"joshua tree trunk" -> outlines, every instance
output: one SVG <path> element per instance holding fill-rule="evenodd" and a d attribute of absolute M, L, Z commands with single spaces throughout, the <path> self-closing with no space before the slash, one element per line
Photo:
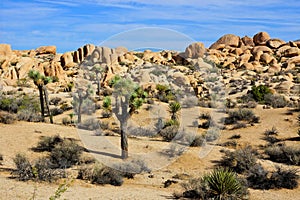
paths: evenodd
<path fill-rule="evenodd" d="M 127 159 L 128 157 L 128 141 L 126 132 L 127 122 L 121 122 L 121 145 L 122 155 L 122 159 Z"/>
<path fill-rule="evenodd" d="M 81 123 L 81 113 L 82 101 L 84 100 L 80 99 L 79 98 L 78 112 L 78 124 Z"/>
<path fill-rule="evenodd" d="M 44 101 L 43 90 L 43 86 L 38 86 L 40 100 L 41 110 L 41 115 L 43 122 L 44 120 L 44 116 L 45 112 L 44 105 Z"/>
<path fill-rule="evenodd" d="M 50 113 L 49 105 L 49 101 L 47 88 L 46 88 L 44 84 L 43 88 L 45 99 L 46 106 L 50 120 L 50 123 L 53 124 L 53 117 L 51 111 Z"/>

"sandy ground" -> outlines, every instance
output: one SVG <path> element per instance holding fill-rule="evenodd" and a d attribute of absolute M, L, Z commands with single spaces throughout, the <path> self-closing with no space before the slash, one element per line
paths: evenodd
<path fill-rule="evenodd" d="M 224 148 L 220 146 L 208 146 L 203 157 L 198 156 L 205 151 L 201 147 L 194 148 L 188 148 L 184 154 L 176 159 L 170 160 L 158 153 L 163 149 L 170 147 L 169 144 L 158 140 L 146 138 L 129 138 L 129 146 L 132 157 L 136 155 L 154 159 L 147 161 L 157 168 L 152 172 L 153 178 L 148 178 L 149 174 L 136 175 L 135 179 L 125 180 L 125 182 L 121 187 L 92 185 L 84 181 L 76 180 L 72 183 L 70 188 L 62 195 L 61 199 L 171 199 L 173 191 L 182 191 L 180 184 L 174 184 L 167 188 L 163 188 L 163 183 L 175 175 L 184 173 L 194 177 L 198 177 L 211 170 L 214 166 L 214 161 L 219 160 L 222 156 L 220 150 Z M 53 195 L 60 182 L 52 183 L 46 183 L 22 182 L 12 179 L 9 170 L 15 167 L 12 160 L 16 153 L 25 153 L 33 160 L 41 156 L 41 154 L 33 152 L 30 148 L 34 147 L 41 136 L 46 136 L 58 134 L 63 137 L 70 137 L 84 141 L 85 145 L 88 143 L 95 146 L 94 156 L 99 155 L 101 159 L 109 162 L 118 160 L 119 150 L 119 137 L 115 136 L 107 137 L 94 136 L 87 132 L 78 132 L 77 128 L 43 123 L 36 123 L 18 122 L 11 125 L 0 124 L 0 152 L 4 157 L 3 165 L 0 168 L 0 199 L 30 199 L 36 187 L 36 199 L 48 199 Z M 279 138 L 283 138 L 296 137 L 296 114 L 290 115 L 286 115 L 287 109 L 270 109 L 266 110 L 259 107 L 253 111 L 261 117 L 261 123 L 254 126 L 236 130 L 229 130 L 223 131 L 218 143 L 227 142 L 229 137 L 235 134 L 240 134 L 241 138 L 237 142 L 242 145 L 250 144 L 256 146 L 266 143 L 261 139 L 264 131 L 275 126 L 279 132 Z M 266 191 L 249 189 L 250 193 L 250 198 L 254 200 L 264 200 L 283 199 L 292 200 L 299 199 L 300 193 L 300 188 L 292 190 L 272 190 Z M 299 145 L 299 141 L 292 141 L 291 145 Z M 107 148 L 105 144 L 111 144 Z M 83 140 L 82 135 L 86 135 Z M 152 152 L 151 156 L 147 157 Z"/>

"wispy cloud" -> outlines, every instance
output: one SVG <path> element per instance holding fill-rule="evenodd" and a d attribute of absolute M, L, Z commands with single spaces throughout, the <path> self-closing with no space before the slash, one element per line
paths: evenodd
<path fill-rule="evenodd" d="M 195 40 L 202 41 L 208 46 L 222 35 L 227 33 L 231 33 L 239 35 L 252 35 L 259 31 L 268 31 L 272 36 L 281 38 L 285 40 L 291 40 L 300 38 L 300 15 L 298 14 L 300 7 L 300 1 L 294 0 L 287 1 L 283 0 L 246 0 L 242 1 L 230 0 L 221 1 L 217 0 L 206 1 L 200 0 L 175 0 L 171 1 L 153 0 L 87 0 L 83 1 L 79 0 L 35 0 L 31 1 L 23 0 L 14 1 L 10 0 L 2 0 L 0 10 L 0 43 L 10 43 L 16 48 L 24 49 L 29 48 L 34 48 L 38 45 L 44 45 L 51 44 L 56 45 L 61 52 L 77 49 L 81 45 L 88 43 L 93 43 L 98 44 L 105 40 L 111 36 L 132 29 L 136 29 L 142 27 L 156 27 L 173 29 L 187 35 Z M 139 40 L 147 37 L 147 34 L 141 34 L 132 39 Z M 133 41 L 128 41 L 128 45 Z"/>

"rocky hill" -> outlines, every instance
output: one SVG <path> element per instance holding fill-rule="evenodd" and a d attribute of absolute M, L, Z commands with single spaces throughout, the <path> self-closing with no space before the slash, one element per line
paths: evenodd
<path fill-rule="evenodd" d="M 103 86 L 107 85 L 107 81 L 114 75 L 130 71 L 131 74 L 135 71 L 139 70 L 139 81 L 149 85 L 156 78 L 150 77 L 148 70 L 141 70 L 141 68 L 155 66 L 168 66 L 168 76 L 178 80 L 180 85 L 189 85 L 196 93 L 198 97 L 204 96 L 203 91 L 208 90 L 207 84 L 199 70 L 215 67 L 221 70 L 220 76 L 227 89 L 229 94 L 234 94 L 245 91 L 251 84 L 254 80 L 256 85 L 261 84 L 268 85 L 275 92 L 284 94 L 287 100 L 294 102 L 299 101 L 300 65 L 300 41 L 293 41 L 286 42 L 280 39 L 270 37 L 268 33 L 264 32 L 260 32 L 252 37 L 245 36 L 241 38 L 235 35 L 229 34 L 223 36 L 208 48 L 205 48 L 204 44 L 200 42 L 194 43 L 188 46 L 184 52 L 177 52 L 169 50 L 158 52 L 152 52 L 148 49 L 143 52 L 135 52 L 129 51 L 124 47 L 120 47 L 113 49 L 106 47 L 99 47 L 89 44 L 79 48 L 75 51 L 61 54 L 57 53 L 55 46 L 43 46 L 33 50 L 12 50 L 10 44 L 0 44 L 0 85 L 7 86 L 15 86 L 28 80 L 27 73 L 32 69 L 37 70 L 47 76 L 57 77 L 59 82 L 48 86 L 55 91 L 63 91 L 69 82 L 75 82 L 78 75 L 83 66 L 98 66 L 104 68 L 105 79 L 101 80 Z M 210 77 L 212 73 L 209 72 L 206 76 Z"/>

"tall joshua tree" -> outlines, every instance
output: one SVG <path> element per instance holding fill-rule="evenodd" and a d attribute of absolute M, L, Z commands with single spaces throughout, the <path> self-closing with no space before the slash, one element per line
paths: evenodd
<path fill-rule="evenodd" d="M 135 112 L 137 110 L 141 107 L 144 102 L 145 98 L 147 97 L 147 93 L 145 92 L 138 86 L 128 79 L 124 79 L 117 76 L 112 79 L 111 83 L 110 84 L 114 89 L 115 105 L 113 109 L 113 111 L 115 114 L 120 123 L 121 135 L 121 157 L 124 159 L 128 158 L 128 142 L 126 130 L 127 128 L 127 123 L 130 118 Z"/>
<path fill-rule="evenodd" d="M 42 75 L 39 71 L 31 70 L 30 70 L 27 76 L 33 80 L 35 85 L 38 87 L 39 93 L 40 102 L 41 110 L 41 116 L 44 122 L 45 112 L 45 101 L 46 103 L 46 107 L 48 111 L 48 113 L 50 117 L 50 122 L 53 123 L 52 117 L 49 109 L 49 105 L 48 94 L 46 86 L 48 83 L 52 82 L 52 79 L 53 78 Z"/>
<path fill-rule="evenodd" d="M 89 85 L 86 89 L 79 87 L 76 91 L 73 96 L 74 102 L 75 103 L 77 107 L 78 123 L 81 123 L 82 119 L 81 117 L 82 111 L 82 105 L 84 101 L 90 98 L 93 92 L 90 85 Z"/>

